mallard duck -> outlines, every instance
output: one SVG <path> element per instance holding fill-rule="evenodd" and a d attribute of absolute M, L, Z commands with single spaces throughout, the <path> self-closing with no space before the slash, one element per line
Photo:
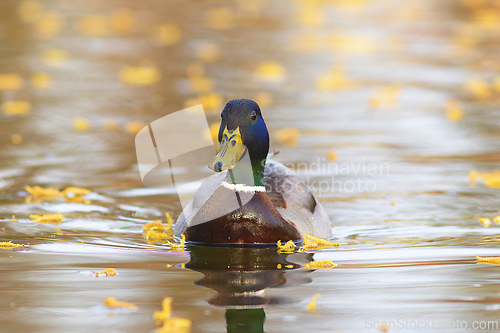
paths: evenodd
<path fill-rule="evenodd" d="M 311 232 L 314 237 L 329 238 L 332 234 L 329 218 L 321 204 L 316 200 L 305 183 L 288 168 L 282 164 L 268 159 L 270 139 L 269 134 L 260 109 L 256 102 L 246 99 L 236 99 L 228 102 L 221 113 L 221 123 L 218 135 L 220 148 L 209 167 L 216 173 L 203 182 L 196 192 L 193 200 L 185 208 L 177 220 L 174 231 L 176 235 L 184 234 L 188 241 L 196 243 L 247 244 L 270 244 L 279 241 L 300 241 L 306 233 Z"/>

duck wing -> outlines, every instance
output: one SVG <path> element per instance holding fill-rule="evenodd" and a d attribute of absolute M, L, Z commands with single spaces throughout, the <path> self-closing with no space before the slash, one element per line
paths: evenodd
<path fill-rule="evenodd" d="M 266 186 L 266 193 L 282 216 L 287 220 L 295 224 L 303 236 L 308 232 L 312 232 L 314 237 L 327 238 L 332 236 L 331 226 L 329 218 L 321 204 L 315 198 L 306 184 L 291 170 L 279 162 L 267 160 L 264 173 L 264 182 Z"/>

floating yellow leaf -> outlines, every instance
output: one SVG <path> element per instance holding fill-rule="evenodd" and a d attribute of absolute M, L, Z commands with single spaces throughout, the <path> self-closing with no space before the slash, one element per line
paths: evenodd
<path fill-rule="evenodd" d="M 38 72 L 33 74 L 31 78 L 31 82 L 34 87 L 38 89 L 44 89 L 49 88 L 52 82 L 52 78 L 49 74 L 42 72 Z"/>
<path fill-rule="evenodd" d="M 73 119 L 73 126 L 75 130 L 82 132 L 85 132 L 90 130 L 92 126 L 90 121 L 87 119 L 80 116 L 77 117 Z"/>
<path fill-rule="evenodd" d="M 39 186 L 36 185 L 32 187 L 28 186 L 25 186 L 25 190 L 31 195 L 33 196 L 37 196 L 56 197 L 61 195 L 61 194 L 59 190 L 55 188 L 43 188 Z"/>
<path fill-rule="evenodd" d="M 307 309 L 308 311 L 317 315 L 318 315 L 317 309 L 317 305 L 316 302 L 317 298 L 321 297 L 321 294 L 319 293 L 315 293 L 317 294 L 314 294 L 312 299 L 308 305 L 307 304 Z"/>
<path fill-rule="evenodd" d="M 18 90 L 22 88 L 23 84 L 23 79 L 19 74 L 13 73 L 7 73 L 5 74 L 0 74 L 0 90 Z"/>
<path fill-rule="evenodd" d="M 112 308 L 125 308 L 133 310 L 137 308 L 138 307 L 134 304 L 126 302 L 121 302 L 112 297 L 108 297 L 104 300 L 103 304 L 104 306 Z"/>
<path fill-rule="evenodd" d="M 128 33 L 132 31 L 134 27 L 135 23 L 135 18 L 132 9 L 122 7 L 115 10 L 112 15 L 110 19 L 110 25 L 115 32 L 122 34 Z"/>
<path fill-rule="evenodd" d="M 312 232 L 309 232 L 304 236 L 303 245 L 300 250 L 303 251 L 326 248 L 333 246 L 338 248 L 338 242 L 333 242 L 329 241 L 319 238 L 311 236 Z"/>
<path fill-rule="evenodd" d="M 28 23 L 32 23 L 39 19 L 43 14 L 43 10 L 42 6 L 39 1 L 38 1 L 24 0 L 26 1 L 22 1 L 18 9 L 18 12 L 20 17 L 23 22 Z"/>
<path fill-rule="evenodd" d="M 235 22 L 235 15 L 230 8 L 222 7 L 218 8 L 211 9 L 206 12 L 206 25 L 210 28 L 220 30 L 225 30 L 229 29 L 233 27 Z"/>
<path fill-rule="evenodd" d="M 126 83 L 134 85 L 150 85 L 155 83 L 159 81 L 161 77 L 159 70 L 154 64 L 147 64 L 136 67 L 130 66 L 126 66 L 121 69 L 119 75 L 121 80 Z"/>
<path fill-rule="evenodd" d="M 294 242 L 291 240 L 282 245 L 281 242 L 281 240 L 278 240 L 277 245 L 278 251 L 279 253 L 284 252 L 293 252 L 296 246 Z"/>
<path fill-rule="evenodd" d="M 493 218 L 493 222 L 496 224 L 500 224 L 500 216 L 495 216 L 497 217 Z"/>
<path fill-rule="evenodd" d="M 296 147 L 298 143 L 300 132 L 295 128 L 286 128 L 277 132 L 277 138 L 280 142 L 284 144 L 292 147 Z"/>
<path fill-rule="evenodd" d="M 327 153 L 327 159 L 333 161 L 337 159 L 337 157 L 338 157 L 336 152 L 332 150 Z"/>
<path fill-rule="evenodd" d="M 464 113 L 462 109 L 456 101 L 452 100 L 451 100 L 447 102 L 446 111 L 446 116 L 450 121 L 457 122 L 461 121 L 464 117 Z"/>
<path fill-rule="evenodd" d="M 491 224 L 491 220 L 488 218 L 480 218 L 479 223 L 484 227 L 489 227 Z"/>
<path fill-rule="evenodd" d="M 23 140 L 22 136 L 18 134 L 13 134 L 11 137 L 11 142 L 16 145 L 21 144 Z"/>
<path fill-rule="evenodd" d="M 67 62 L 69 57 L 67 51 L 60 49 L 50 49 L 43 52 L 41 57 L 42 61 L 45 65 L 54 67 L 63 65 Z"/>
<path fill-rule="evenodd" d="M 105 36 L 109 34 L 109 27 L 108 18 L 103 15 L 88 15 L 81 18 L 77 21 L 76 26 L 77 30 L 84 35 L 91 36 Z"/>
<path fill-rule="evenodd" d="M 476 256 L 477 262 L 477 264 L 489 264 L 500 265 L 500 257 L 484 257 Z"/>
<path fill-rule="evenodd" d="M 181 38 L 181 30 L 179 26 L 175 24 L 163 24 L 158 27 L 156 31 L 154 38 L 157 44 L 169 46 L 177 43 Z"/>
<path fill-rule="evenodd" d="M 72 186 L 65 189 L 61 194 L 68 197 L 81 196 L 89 194 L 92 192 L 91 190 L 83 188 L 75 187 Z"/>
<path fill-rule="evenodd" d="M 147 123 L 139 121 L 130 121 L 132 122 L 128 122 L 125 126 L 125 130 L 127 133 L 134 134 L 138 133 L 140 130 L 146 126 L 147 126 Z"/>
<path fill-rule="evenodd" d="M 0 242 L 0 249 L 12 249 L 24 246 L 23 244 L 19 244 L 13 243 L 10 241 L 6 242 Z"/>
<path fill-rule="evenodd" d="M 44 13 L 42 17 L 35 22 L 35 31 L 38 37 L 44 39 L 48 39 L 53 37 L 57 35 L 61 29 L 63 24 L 63 20 L 61 16 L 58 12 L 53 11 L 49 11 Z"/>
<path fill-rule="evenodd" d="M 115 276 L 116 274 L 116 270 L 112 268 L 108 268 L 103 270 L 99 273 L 102 274 L 106 274 L 106 276 Z"/>
<path fill-rule="evenodd" d="M 277 81 L 281 81 L 285 77 L 286 73 L 286 69 L 279 62 L 272 60 L 268 60 L 261 63 L 257 66 L 256 72 L 259 77 L 266 81 L 270 81 L 274 82 Z"/>
<path fill-rule="evenodd" d="M 162 311 L 154 311 L 154 316 L 155 324 L 164 324 L 156 331 L 159 333 L 190 333 L 192 324 L 190 320 L 182 318 L 171 317 L 172 308 L 171 304 L 173 300 L 171 297 L 166 297 L 162 302 Z"/>
<path fill-rule="evenodd" d="M 471 78 L 465 83 L 464 88 L 467 91 L 471 93 L 481 100 L 484 100 L 490 98 L 492 94 L 490 88 L 486 82 L 483 79 L 479 78 Z"/>
<path fill-rule="evenodd" d="M 30 215 L 30 219 L 38 223 L 60 223 L 65 218 L 64 215 L 63 215 L 58 212 L 56 213 L 38 214 L 34 214 Z"/>
<path fill-rule="evenodd" d="M 309 269 L 330 269 L 339 265 L 334 263 L 330 260 L 326 259 L 324 260 L 312 261 L 304 265 L 304 268 Z"/>
<path fill-rule="evenodd" d="M 181 236 L 181 242 L 180 244 L 176 244 L 172 243 L 169 241 L 167 241 L 170 246 L 171 250 L 178 251 L 183 251 L 186 249 L 184 248 L 185 242 L 185 236 L 183 233 Z"/>
<path fill-rule="evenodd" d="M 219 52 L 220 54 L 219 48 L 216 44 L 210 43 L 201 43 L 196 49 L 196 54 L 198 58 L 205 62 L 210 63 L 216 61 L 219 57 Z"/>
<path fill-rule="evenodd" d="M 32 110 L 32 106 L 30 102 L 28 101 L 6 101 L 2 103 L 2 109 L 5 114 L 12 115 L 16 115 L 27 114 L 31 112 Z"/>
<path fill-rule="evenodd" d="M 488 173 L 478 173 L 477 171 L 473 170 L 469 173 L 470 186 L 475 186 L 476 184 L 481 183 L 488 187 L 496 189 L 500 189 L 500 170 L 496 170 Z"/>

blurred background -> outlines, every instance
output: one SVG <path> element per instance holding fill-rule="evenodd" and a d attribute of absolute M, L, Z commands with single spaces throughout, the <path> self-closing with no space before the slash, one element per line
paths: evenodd
<path fill-rule="evenodd" d="M 295 296 L 294 302 L 267 308 L 266 330 L 361 331 L 367 320 L 438 316 L 449 319 L 493 319 L 499 306 L 496 266 L 475 265 L 475 255 L 498 255 L 500 165 L 500 0 L 383 0 L 253 1 L 1 0 L 0 9 L 0 240 L 26 245 L 21 248 L 1 250 L 0 318 L 4 329 L 27 332 L 149 331 L 155 328 L 151 315 L 165 296 L 174 296 L 174 314 L 193 320 L 193 332 L 225 332 L 224 311 L 205 302 L 215 292 L 192 283 L 201 275 L 180 265 L 190 260 L 187 252 L 168 252 L 164 242 L 144 238 L 143 225 L 171 214 L 175 221 L 181 210 L 175 190 L 144 188 L 138 171 L 134 142 L 135 134 L 148 123 L 183 108 L 202 103 L 213 131 L 218 127 L 221 109 L 229 99 L 252 98 L 260 105 L 271 135 L 271 149 L 282 149 L 276 159 L 295 170 L 312 189 L 329 214 L 339 251 L 320 251 L 314 258 L 330 259 L 341 265 L 337 269 L 311 273 L 312 283 L 295 285 L 281 293 Z M 136 303 L 140 309 L 132 314 L 111 316 L 98 306 L 109 295 Z M 112 266 L 121 274 L 96 280 L 78 272 L 99 271 Z M 318 303 L 319 318 L 304 309 L 315 292 L 323 293 Z M 35 186 L 60 190 L 78 186 L 61 197 L 42 192 L 32 195 Z M 60 212 L 65 219 L 37 220 L 29 215 Z"/>

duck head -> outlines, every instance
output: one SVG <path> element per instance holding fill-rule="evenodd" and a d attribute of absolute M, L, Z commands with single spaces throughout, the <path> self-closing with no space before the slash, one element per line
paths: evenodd
<path fill-rule="evenodd" d="M 218 135 L 218 140 L 220 144 L 220 148 L 215 158 L 209 166 L 214 171 L 219 172 L 226 170 L 234 169 L 243 157 L 248 154 L 252 169 L 255 185 L 263 185 L 261 180 L 266 158 L 269 151 L 269 134 L 260 109 L 257 103 L 251 100 L 245 99 L 235 99 L 228 102 L 225 106 L 221 114 L 221 123 Z"/>

